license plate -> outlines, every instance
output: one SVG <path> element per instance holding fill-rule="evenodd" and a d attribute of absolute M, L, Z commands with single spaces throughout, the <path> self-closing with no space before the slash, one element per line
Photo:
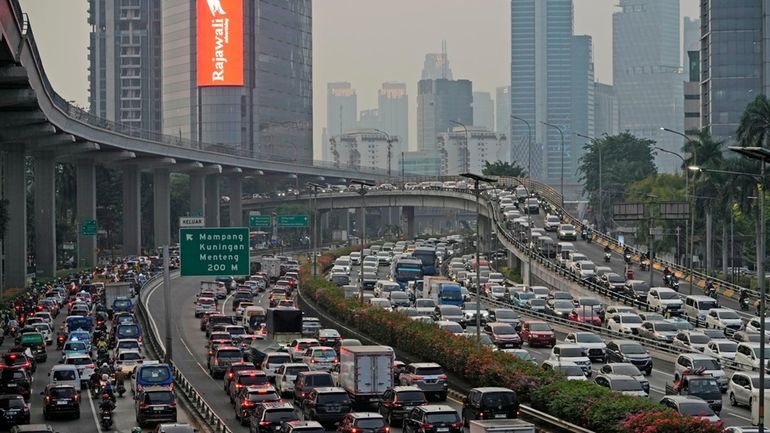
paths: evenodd
<path fill-rule="evenodd" d="M 439 432 L 448 432 L 449 430 L 449 428 L 437 428 L 436 431 Z"/>
<path fill-rule="evenodd" d="M 506 414 L 495 414 L 494 418 L 502 419 L 506 418 Z"/>
<path fill-rule="evenodd" d="M 338 412 L 342 409 L 338 406 L 328 406 L 327 411 L 332 412 Z"/>
<path fill-rule="evenodd" d="M 6 386 L 13 388 L 15 388 L 19 385 L 15 383 L 10 383 Z"/>
<path fill-rule="evenodd" d="M 161 407 L 154 407 L 153 410 L 156 411 L 161 411 L 165 408 Z"/>
<path fill-rule="evenodd" d="M 65 405 L 69 402 L 65 401 L 58 401 L 57 400 L 56 405 Z"/>

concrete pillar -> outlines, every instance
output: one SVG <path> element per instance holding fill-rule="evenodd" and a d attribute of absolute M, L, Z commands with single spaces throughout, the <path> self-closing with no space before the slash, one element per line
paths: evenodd
<path fill-rule="evenodd" d="M 508 260 L 507 264 L 508 268 L 515 272 L 519 270 L 521 265 L 521 262 L 518 257 L 514 254 L 510 252 L 508 252 L 507 256 Z"/>
<path fill-rule="evenodd" d="M 521 264 L 521 271 L 522 281 L 526 286 L 530 286 L 532 284 L 531 279 L 531 274 L 530 261 L 522 261 Z"/>
<path fill-rule="evenodd" d="M 28 254 L 27 245 L 27 216 L 25 170 L 25 153 L 23 148 L 21 146 L 8 149 L 5 155 L 5 182 L 4 197 L 8 202 L 8 221 L 5 236 L 5 287 L 14 288 L 22 288 L 26 286 L 27 258 Z"/>
<path fill-rule="evenodd" d="M 230 174 L 228 176 L 230 200 L 229 207 L 229 227 L 243 227 L 242 190 L 242 174 Z"/>
<path fill-rule="evenodd" d="M 487 216 L 479 215 L 480 220 L 479 222 L 479 226 L 481 238 L 481 252 L 486 253 L 490 252 L 491 247 L 492 243 L 492 238 L 491 221 Z"/>
<path fill-rule="evenodd" d="M 141 255 L 141 173 L 137 165 L 126 165 L 122 167 L 123 187 L 123 255 Z"/>
<path fill-rule="evenodd" d="M 366 241 L 361 237 L 364 235 L 362 231 L 365 223 L 365 217 L 362 208 L 358 207 L 355 210 L 355 219 L 356 235 L 360 240 L 361 243 Z"/>
<path fill-rule="evenodd" d="M 330 217 L 331 211 L 327 210 L 325 211 L 319 211 L 318 232 L 318 241 L 317 245 L 323 244 L 325 240 L 329 238 L 330 221 Z M 350 234 L 348 231 L 348 235 Z"/>
<path fill-rule="evenodd" d="M 712 275 L 713 267 L 714 263 L 713 256 L 713 229 L 712 225 L 713 221 L 712 217 L 712 213 L 710 209 L 706 209 L 706 215 L 705 213 L 706 221 L 706 240 L 705 267 L 707 275 Z"/>
<path fill-rule="evenodd" d="M 154 246 L 157 248 L 165 245 L 169 245 L 171 240 L 170 235 L 170 170 L 167 168 L 158 168 L 153 171 L 153 210 L 154 216 L 153 220 L 154 224 Z"/>
<path fill-rule="evenodd" d="M 205 216 L 205 182 L 206 174 L 189 174 L 190 184 L 190 193 L 191 197 L 190 202 L 190 209 L 191 215 L 196 215 Z"/>
<path fill-rule="evenodd" d="M 81 235 L 80 226 L 87 221 L 96 219 L 96 196 L 95 173 L 95 162 L 91 159 L 81 159 L 76 162 L 76 172 L 77 204 L 76 208 L 78 227 L 78 266 L 89 268 L 95 266 L 97 255 L 97 235 Z"/>
<path fill-rule="evenodd" d="M 403 206 L 402 211 L 401 218 L 403 227 L 402 232 L 406 239 L 413 239 L 416 237 L 415 228 L 415 210 L 413 206 Z"/>
<path fill-rule="evenodd" d="M 34 156 L 34 207 L 36 275 L 40 277 L 54 277 L 56 273 L 56 250 L 55 191 L 55 169 L 56 163 L 52 153 L 42 153 Z"/>
<path fill-rule="evenodd" d="M 215 174 L 207 175 L 205 179 L 205 213 L 206 227 L 220 227 L 220 200 L 219 175 Z"/>

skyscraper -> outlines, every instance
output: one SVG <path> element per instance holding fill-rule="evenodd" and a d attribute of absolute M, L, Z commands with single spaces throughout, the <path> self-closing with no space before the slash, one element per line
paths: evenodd
<path fill-rule="evenodd" d="M 766 68 L 770 61 L 770 56 L 762 54 L 770 49 L 763 38 L 770 34 L 770 25 L 763 22 L 763 18 L 769 12 L 766 0 L 746 0 L 738 2 L 703 0 L 701 8 L 702 42 L 700 58 L 701 104 L 702 127 L 708 128 L 714 137 L 725 140 L 727 145 L 734 145 L 735 133 L 746 105 L 760 94 L 767 95 L 770 90 L 770 78 Z"/>
<path fill-rule="evenodd" d="M 418 151 L 435 151 L 437 135 L 455 126 L 450 120 L 471 126 L 473 122 L 472 97 L 472 83 L 468 80 L 456 80 L 439 79 L 433 80 L 427 79 L 418 81 L 417 129 Z"/>
<path fill-rule="evenodd" d="M 357 97 L 356 92 L 348 82 L 333 82 L 327 84 L 327 122 L 326 133 L 328 138 L 338 136 L 344 132 L 358 128 L 357 121 L 358 112 L 357 105 Z M 328 142 L 323 142 L 323 160 L 332 160 Z"/>
<path fill-rule="evenodd" d="M 381 125 L 379 111 L 378 109 L 369 109 L 365 110 L 361 110 L 359 114 L 358 129 L 366 130 L 367 129 L 380 129 Z"/>
<path fill-rule="evenodd" d="M 409 150 L 408 141 L 408 135 L 409 131 L 408 126 L 409 113 L 408 106 L 408 96 L 405 83 L 395 82 L 385 82 L 382 86 L 378 93 L 378 105 L 381 129 L 388 134 L 399 138 L 399 145 L 398 152 L 405 152 Z"/>
<path fill-rule="evenodd" d="M 595 82 L 594 99 L 594 136 L 601 136 L 605 134 L 610 135 L 615 135 L 619 133 L 619 111 L 616 97 L 613 86 L 605 84 L 599 82 Z"/>
<path fill-rule="evenodd" d="M 496 88 L 495 107 L 495 129 L 498 134 L 503 134 L 507 137 L 510 136 L 510 121 L 511 107 L 510 86 L 502 86 Z"/>
<path fill-rule="evenodd" d="M 425 55 L 424 65 L 421 78 L 422 80 L 431 79 L 445 79 L 452 80 L 453 78 L 452 71 L 449 65 L 448 55 L 446 51 L 446 42 L 442 42 L 442 53 L 429 53 Z"/>
<path fill-rule="evenodd" d="M 495 131 L 494 124 L 495 116 L 494 103 L 489 92 L 473 92 L 472 96 L 473 100 L 473 125 L 479 127 L 485 128 L 491 131 Z"/>
<path fill-rule="evenodd" d="M 683 76 L 680 65 L 681 50 L 680 41 L 679 0 L 620 0 L 620 11 L 613 13 L 613 78 L 620 111 L 620 130 L 627 130 L 634 135 L 656 141 L 658 146 L 673 152 L 680 152 L 683 144 L 682 138 L 659 129 L 663 127 L 682 132 L 684 126 L 683 97 Z M 658 152 L 655 162 L 661 172 L 675 172 L 679 167 L 680 161 L 668 153 Z"/>
<path fill-rule="evenodd" d="M 311 30 L 312 12 L 310 0 L 262 0 L 255 2 L 240 0 L 221 0 L 219 9 L 206 0 L 164 0 L 161 4 L 163 81 L 162 88 L 163 128 L 165 133 L 219 145 L 259 158 L 286 160 L 312 160 L 312 45 Z"/>
<path fill-rule="evenodd" d="M 593 80 L 593 69 L 590 38 L 573 39 L 573 6 L 571 0 L 511 0 L 511 84 L 510 93 L 511 107 L 510 114 L 523 118 L 532 129 L 531 148 L 527 147 L 528 128 L 523 121 L 511 120 L 510 140 L 514 162 L 529 170 L 533 177 L 542 179 L 552 184 L 560 183 L 562 176 L 567 187 L 573 186 L 577 190 L 577 179 L 574 168 L 578 161 L 580 148 L 573 133 L 579 128 L 588 129 L 592 119 L 593 106 L 588 106 Z M 564 146 L 559 129 L 564 133 Z M 573 71 L 577 66 L 581 70 Z"/>
<path fill-rule="evenodd" d="M 595 136 L 595 93 L 594 68 L 592 52 L 592 36 L 581 35 L 572 37 L 572 80 L 572 120 L 571 127 L 573 132 L 591 137 Z M 583 148 L 588 140 L 574 134 L 574 139 L 568 164 L 565 163 L 565 170 L 570 174 L 570 178 L 574 179 L 577 173 L 579 160 L 583 154 Z"/>
<path fill-rule="evenodd" d="M 91 112 L 95 115 L 139 129 L 159 132 L 161 128 L 161 112 L 160 13 L 159 2 L 150 0 L 89 0 L 88 21 L 92 27 L 89 46 L 89 100 Z"/>
<path fill-rule="evenodd" d="M 688 60 L 688 51 L 699 51 L 700 49 L 701 30 L 700 25 L 700 19 L 697 18 L 683 17 L 683 42 L 682 63 L 686 67 Z"/>

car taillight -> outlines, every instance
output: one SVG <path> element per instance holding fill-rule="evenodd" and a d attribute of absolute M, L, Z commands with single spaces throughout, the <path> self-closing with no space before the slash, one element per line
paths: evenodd
<path fill-rule="evenodd" d="M 433 425 L 428 423 L 420 423 L 420 428 L 423 429 L 432 429 L 433 427 Z"/>
<path fill-rule="evenodd" d="M 479 418 L 483 419 L 485 414 L 484 413 L 482 410 L 481 413 L 480 411 L 478 415 L 479 417 Z"/>
<path fill-rule="evenodd" d="M 236 389 L 239 389 L 243 387 L 243 385 L 241 384 L 237 384 L 235 385 Z"/>
<path fill-rule="evenodd" d="M 140 409 L 145 409 L 150 406 L 146 403 L 140 403 L 139 406 Z"/>
<path fill-rule="evenodd" d="M 259 424 L 261 426 L 271 426 L 272 424 L 272 422 L 268 421 L 260 421 Z"/>
<path fill-rule="evenodd" d="M 462 421 L 458 421 L 451 424 L 452 427 L 457 428 L 461 428 L 463 427 L 463 423 Z"/>
<path fill-rule="evenodd" d="M 174 408 L 178 407 L 176 406 L 178 405 L 174 402 L 173 402 L 169 404 L 169 407 Z"/>
<path fill-rule="evenodd" d="M 242 407 L 250 407 L 254 405 L 254 403 L 248 400 L 244 400 L 242 403 Z"/>
<path fill-rule="evenodd" d="M 412 380 L 423 380 L 424 378 L 423 376 L 417 375 L 413 375 L 412 378 Z"/>
<path fill-rule="evenodd" d="M 518 408 L 516 412 L 516 417 L 518 418 L 520 415 L 520 411 Z"/>
<path fill-rule="evenodd" d="M 350 433 L 358 433 L 358 429 L 354 428 L 351 428 L 350 431 Z"/>
<path fill-rule="evenodd" d="M 228 379 L 232 379 L 234 375 L 234 373 L 233 372 L 229 372 L 228 374 L 227 372 L 227 377 Z"/>
<path fill-rule="evenodd" d="M 447 376 L 445 375 L 440 375 L 436 378 L 439 380 L 447 380 Z"/>

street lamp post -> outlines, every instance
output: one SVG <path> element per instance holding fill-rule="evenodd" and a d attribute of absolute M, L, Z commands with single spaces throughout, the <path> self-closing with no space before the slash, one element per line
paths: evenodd
<path fill-rule="evenodd" d="M 760 335 L 762 336 L 759 340 L 759 365 L 758 372 L 759 376 L 758 407 L 758 433 L 764 433 L 765 376 L 767 359 L 765 355 L 766 331 L 766 284 L 765 273 L 766 247 L 765 243 L 766 231 L 765 206 L 764 200 L 765 190 L 764 186 L 765 170 L 765 163 L 770 160 L 770 151 L 760 147 L 731 147 L 729 149 L 752 159 L 759 159 L 761 163 L 761 173 L 757 174 L 723 170 L 706 169 L 695 166 L 688 167 L 692 170 L 700 172 L 708 172 L 750 177 L 757 182 L 759 214 L 758 228 L 760 232 L 757 241 L 758 245 L 757 272 L 760 302 L 759 309 Z"/>
<path fill-rule="evenodd" d="M 463 171 L 467 172 L 470 168 L 469 153 L 469 135 L 468 130 L 466 125 L 460 122 L 452 120 L 449 120 L 450 123 L 457 125 L 463 128 L 465 133 L 465 138 L 466 138 L 465 142 L 463 160 L 464 158 Z"/>
<path fill-rule="evenodd" d="M 561 206 L 563 209 L 564 205 L 564 134 L 562 128 L 554 124 L 546 122 L 541 121 L 542 124 L 549 127 L 554 128 L 560 133 L 561 141 L 561 159 L 560 182 Z"/>
<path fill-rule="evenodd" d="M 312 188 L 313 193 L 312 218 L 312 243 L 311 241 L 312 249 L 312 264 L 313 276 L 316 277 L 317 275 L 317 230 L 317 199 L 318 189 L 323 187 L 320 185 L 312 182 L 308 182 L 307 185 Z M 361 259 L 363 260 L 363 256 Z"/>
<path fill-rule="evenodd" d="M 360 303 L 364 304 L 364 287 L 363 280 L 364 248 L 366 236 L 366 227 L 365 204 L 364 197 L 367 192 L 366 187 L 375 185 L 371 182 L 362 180 L 352 180 L 351 183 L 356 184 L 360 186 L 358 192 L 361 197 L 361 212 L 362 216 L 361 227 L 361 255 L 359 275 L 360 284 L 359 293 Z"/>
<path fill-rule="evenodd" d="M 602 194 L 603 186 L 602 184 L 603 180 L 602 151 L 602 149 L 597 146 L 599 167 L 599 188 L 598 192 L 599 204 L 599 214 L 601 225 L 600 230 L 604 231 L 603 204 L 603 198 Z M 596 142 L 597 139 L 594 137 L 579 133 L 575 133 L 576 136 L 590 140 Z"/>
<path fill-rule="evenodd" d="M 513 119 L 518 120 L 522 122 L 526 125 L 528 132 L 527 139 L 528 157 L 528 161 L 527 176 L 532 178 L 531 163 L 531 143 L 532 133 L 530 124 L 528 121 L 521 117 L 512 114 L 509 116 Z"/>
<path fill-rule="evenodd" d="M 496 179 L 486 177 L 471 173 L 463 173 L 459 176 L 473 180 L 476 198 L 477 210 L 476 233 L 476 340 L 479 345 L 480 343 L 480 335 L 481 319 L 480 304 L 481 300 L 480 285 L 480 251 L 481 247 L 480 220 L 481 216 L 480 211 L 480 182 L 495 183 Z"/>

